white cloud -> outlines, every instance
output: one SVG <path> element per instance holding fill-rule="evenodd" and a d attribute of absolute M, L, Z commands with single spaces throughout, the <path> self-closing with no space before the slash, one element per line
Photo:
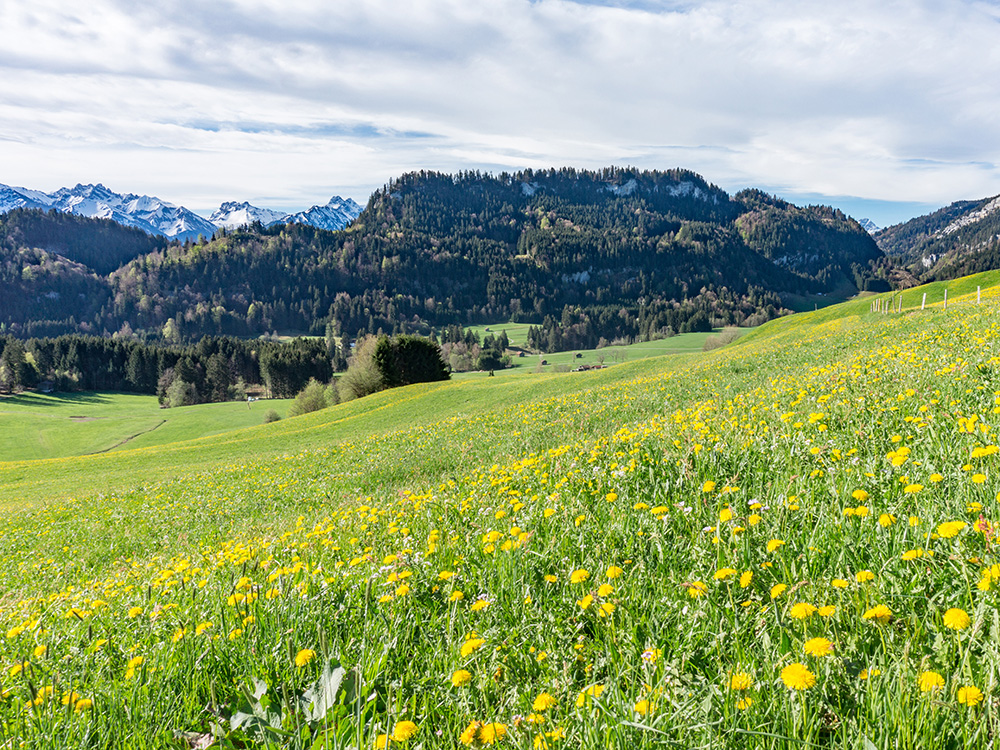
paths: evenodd
<path fill-rule="evenodd" d="M 142 4 L 97 0 L 71 7 L 59 0 L 0 5 L 0 57 L 0 181 L 48 189 L 78 181 L 105 180 L 117 189 L 148 192 L 204 210 L 227 198 L 269 199 L 275 207 L 297 207 L 342 191 L 363 200 L 369 191 L 404 170 L 602 165 L 627 162 L 644 168 L 686 166 L 728 189 L 755 184 L 789 193 L 937 203 L 1000 192 L 1000 18 L 996 4 L 967 0 L 873 3 L 751 0 L 701 3 L 629 2 L 580 3 L 567 0 L 362 0 L 334 5 L 311 0 L 171 1 Z"/>

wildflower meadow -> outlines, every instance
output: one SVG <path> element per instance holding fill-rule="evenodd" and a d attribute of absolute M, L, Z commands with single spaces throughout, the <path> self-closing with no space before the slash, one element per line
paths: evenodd
<path fill-rule="evenodd" d="M 900 313 L 875 312 L 869 299 L 771 322 L 720 351 L 622 364 L 597 373 L 527 376 L 403 389 L 374 401 L 364 429 L 343 438 L 344 414 L 364 420 L 358 401 L 299 418 L 309 431 L 285 433 L 283 450 L 254 455 L 254 441 L 267 427 L 219 436 L 196 471 L 171 478 L 142 468 L 156 453 L 59 460 L 65 491 L 8 490 L 0 531 L 0 738 L 3 747 L 186 748 L 556 748 L 731 747 L 942 748 L 991 747 L 1000 724 L 1000 557 L 997 553 L 1000 440 L 1000 290 L 991 286 L 923 309 L 908 295 Z M 122 466 L 114 491 L 102 489 L 96 472 L 113 460 Z M 448 415 L 412 411 L 431 397 L 452 400 Z M 0 463 L 0 480 L 35 470 Z"/>

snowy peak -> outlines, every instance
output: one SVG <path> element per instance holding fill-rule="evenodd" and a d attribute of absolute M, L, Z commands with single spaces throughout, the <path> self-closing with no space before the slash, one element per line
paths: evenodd
<path fill-rule="evenodd" d="M 228 201 L 221 204 L 219 208 L 208 218 L 216 227 L 234 228 L 239 226 L 248 225 L 258 221 L 265 226 L 288 221 L 288 214 L 269 209 L 256 207 L 247 202 Z"/>
<path fill-rule="evenodd" d="M 333 231 L 342 229 L 349 225 L 361 212 L 361 206 L 351 199 L 345 199 L 335 195 L 325 206 L 316 206 L 287 218 L 286 221 L 290 223 L 299 223 Z"/>
<path fill-rule="evenodd" d="M 0 185 L 0 212 L 21 208 L 55 209 L 64 212 L 94 218 L 111 219 L 123 225 L 138 228 L 150 235 L 162 235 L 172 239 L 193 239 L 201 235 L 211 237 L 216 229 L 214 225 L 186 208 L 173 205 L 155 197 L 131 194 L 124 195 L 116 193 L 102 184 L 78 184 L 72 188 L 62 188 L 50 193 Z"/>
<path fill-rule="evenodd" d="M 870 234 L 874 234 L 881 230 L 881 228 L 871 220 L 868 218 L 865 218 L 858 220 L 858 224 L 867 232 Z"/>
<path fill-rule="evenodd" d="M 0 185 L 0 212 L 5 212 L 19 208 L 47 208 L 52 200 L 45 194 L 23 188 Z"/>
<path fill-rule="evenodd" d="M 293 216 L 283 212 L 254 206 L 247 202 L 226 201 L 207 219 L 187 209 L 148 195 L 119 194 L 102 184 L 78 184 L 71 188 L 64 187 L 51 193 L 0 184 L 0 213 L 20 208 L 37 209 L 52 209 L 83 216 L 113 220 L 123 225 L 138 228 L 152 235 L 160 235 L 179 240 L 195 239 L 202 236 L 210 239 L 219 227 L 232 228 L 259 222 L 265 226 L 281 223 L 300 223 L 330 230 L 342 229 L 356 219 L 362 209 L 355 201 L 335 196 L 325 205 L 312 207 Z"/>
<path fill-rule="evenodd" d="M 351 199 L 345 199 L 334 195 L 326 205 L 316 206 L 293 215 L 255 206 L 247 202 L 225 202 L 211 215 L 210 220 L 215 226 L 230 228 L 251 224 L 257 220 L 266 227 L 281 223 L 299 223 L 329 230 L 337 230 L 342 229 L 352 222 L 361 212 L 361 206 Z"/>

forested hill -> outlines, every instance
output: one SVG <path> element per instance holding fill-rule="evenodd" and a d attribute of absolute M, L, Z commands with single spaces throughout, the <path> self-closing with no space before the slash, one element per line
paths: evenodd
<path fill-rule="evenodd" d="M 688 170 L 648 171 L 612 168 L 600 171 L 550 170 L 498 175 L 407 173 L 375 193 L 357 221 L 344 232 L 329 232 L 302 225 L 258 226 L 220 234 L 205 244 L 168 245 L 137 256 L 103 277 L 94 266 L 56 268 L 51 252 L 43 262 L 8 242 L 4 244 L 0 284 L 16 293 L 0 310 L 0 322 L 17 335 L 44 335 L 76 330 L 109 333 L 124 327 L 186 341 L 207 334 L 256 335 L 275 330 L 324 331 L 329 323 L 337 333 L 426 331 L 428 326 L 512 319 L 543 323 L 552 346 L 575 347 L 620 337 L 641 338 L 729 323 L 760 322 L 781 312 L 783 295 L 852 290 L 865 283 L 882 254 L 865 231 L 839 211 L 824 207 L 800 208 L 753 190 L 731 196 Z M 88 306 L 64 298 L 53 285 L 57 277 L 86 290 Z M 43 316 L 34 302 L 46 294 Z M 44 288 L 33 280 L 45 276 Z"/>
<path fill-rule="evenodd" d="M 923 281 L 942 280 L 960 277 L 981 271 L 1000 268 L 1000 195 L 975 201 L 959 201 L 932 213 L 879 231 L 875 236 L 876 242 L 883 251 Z"/>

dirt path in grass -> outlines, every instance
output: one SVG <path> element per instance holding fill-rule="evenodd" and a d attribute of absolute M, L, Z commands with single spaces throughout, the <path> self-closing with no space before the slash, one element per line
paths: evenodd
<path fill-rule="evenodd" d="M 164 424 L 166 424 L 167 420 L 161 420 L 161 421 L 149 429 L 138 432 L 126 437 L 118 442 L 107 448 L 82 455 L 94 455 L 111 451 L 123 445 L 140 436 L 151 432 L 157 429 Z"/>

